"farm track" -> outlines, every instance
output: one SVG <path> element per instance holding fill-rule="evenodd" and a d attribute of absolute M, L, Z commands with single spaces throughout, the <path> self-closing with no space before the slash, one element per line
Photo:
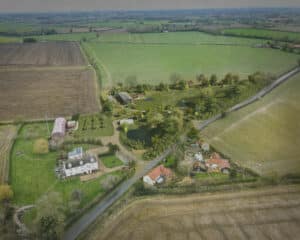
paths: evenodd
<path fill-rule="evenodd" d="M 14 138 L 16 137 L 17 131 L 17 127 L 13 125 L 7 125 L 5 126 L 0 126 L 0 184 L 8 181 L 9 167 L 9 158 L 10 150 L 13 144 Z"/>
<path fill-rule="evenodd" d="M 184 197 L 158 197 L 138 200 L 125 207 L 120 213 L 114 216 L 107 222 L 103 228 L 95 228 L 85 239 L 93 240 L 120 239 L 128 240 L 149 239 L 229 239 L 298 239 L 300 231 L 299 227 L 300 221 L 300 187 L 296 186 L 284 186 L 251 190 L 239 192 L 208 194 L 197 194 Z"/>

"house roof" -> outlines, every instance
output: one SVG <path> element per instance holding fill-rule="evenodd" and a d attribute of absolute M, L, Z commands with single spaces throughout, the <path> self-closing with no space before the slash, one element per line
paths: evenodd
<path fill-rule="evenodd" d="M 230 168 L 230 164 L 228 160 L 222 159 L 218 153 L 213 153 L 211 157 L 206 161 L 206 165 L 217 165 L 218 167 L 218 168 L 222 169 L 226 168 Z"/>
<path fill-rule="evenodd" d="M 166 177 L 170 177 L 172 174 L 172 173 L 171 169 L 167 168 L 166 169 L 163 165 L 159 165 L 159 166 L 153 169 L 148 175 L 152 180 L 156 180 L 158 177 L 162 176 Z"/>
<path fill-rule="evenodd" d="M 96 162 L 96 158 L 93 156 L 88 155 L 86 156 L 81 159 L 75 160 L 68 160 L 64 161 L 65 167 L 67 169 L 69 169 L 77 167 L 81 165 L 83 166 L 84 165 L 88 163 L 92 163 Z"/>
<path fill-rule="evenodd" d="M 120 92 L 119 91 L 118 96 L 122 101 L 127 103 L 131 101 L 132 101 L 132 97 L 128 94 L 130 93 L 124 92 Z"/>

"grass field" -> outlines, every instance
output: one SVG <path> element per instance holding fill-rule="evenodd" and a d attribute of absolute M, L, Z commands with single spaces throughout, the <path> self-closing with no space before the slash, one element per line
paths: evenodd
<path fill-rule="evenodd" d="M 269 39 L 283 41 L 291 41 L 300 42 L 300 33 L 293 32 L 289 32 L 272 30 L 264 29 L 244 28 L 238 28 L 234 29 L 225 29 L 224 32 L 225 34 L 229 34 L 237 36 L 246 37 L 253 37 Z"/>
<path fill-rule="evenodd" d="M 277 50 L 252 48 L 248 47 L 234 46 L 202 45 L 186 45 L 166 44 L 162 45 L 144 44 L 123 44 L 91 42 L 87 43 L 89 51 L 93 52 L 102 73 L 102 82 L 104 87 L 108 87 L 120 82 L 126 83 L 127 79 L 136 78 L 139 83 L 146 83 L 157 84 L 161 82 L 169 82 L 171 75 L 175 73 L 179 74 L 186 79 L 195 79 L 196 75 L 201 73 L 210 74 L 218 74 L 220 77 L 229 72 L 237 73 L 244 77 L 256 71 L 271 72 L 277 74 L 282 72 L 295 65 L 298 57 L 297 55 L 285 53 Z"/>
<path fill-rule="evenodd" d="M 100 157 L 100 159 L 105 166 L 105 167 L 110 168 L 118 167 L 119 166 L 123 165 L 123 162 L 114 155 L 108 155 Z"/>
<path fill-rule="evenodd" d="M 16 136 L 18 127 L 15 125 L 0 125 L 0 184 L 3 183 L 8 180 L 9 170 L 9 158 L 10 152 L 14 139 Z"/>
<path fill-rule="evenodd" d="M 46 154 L 33 154 L 33 145 L 35 140 L 39 138 L 47 138 L 48 134 L 47 125 L 44 123 L 34 123 L 32 124 L 26 124 L 22 129 L 14 146 L 11 158 L 10 180 L 15 195 L 14 198 L 14 202 L 18 205 L 22 205 L 34 203 L 38 199 L 45 193 L 48 191 L 53 191 L 61 193 L 65 203 L 69 201 L 73 190 L 78 189 L 83 192 L 83 199 L 81 203 L 81 207 L 84 206 L 97 196 L 105 192 L 100 183 L 101 179 L 105 178 L 108 175 L 104 175 L 99 178 L 86 182 L 81 182 L 79 177 L 71 178 L 63 181 L 56 178 L 54 170 L 56 164 L 56 160 L 59 154 L 58 152 L 50 152 Z M 123 172 L 114 172 L 110 174 L 122 176 Z"/>
<path fill-rule="evenodd" d="M 300 76 L 299 74 L 287 82 L 259 101 L 243 109 L 233 113 L 209 126 L 202 134 L 208 139 L 210 143 L 220 151 L 232 158 L 233 161 L 238 163 L 243 166 L 250 168 L 262 175 L 268 175 L 273 174 L 284 175 L 290 173 L 300 173 L 300 152 L 299 147 L 300 143 L 299 139 L 300 133 L 300 110 L 298 103 L 300 100 L 299 92 L 300 88 Z"/>
<path fill-rule="evenodd" d="M 14 42 L 13 43 L 17 42 L 21 42 L 21 39 L 16 37 L 10 37 L 0 36 L 0 44 L 5 43 L 10 43 Z"/>
<path fill-rule="evenodd" d="M 139 240 L 162 239 L 166 240 L 177 239 L 201 240 L 216 239 L 286 239 L 297 239 L 300 232 L 298 225 L 298 220 L 300 216 L 299 200 L 300 194 L 298 186 L 286 186 L 282 187 L 267 188 L 238 192 L 206 194 L 196 194 L 188 196 L 176 197 L 150 197 L 136 201 L 122 208 L 120 212 L 111 216 L 104 225 L 94 225 L 88 236 L 83 239 L 91 240 L 104 240 L 108 239 Z"/>

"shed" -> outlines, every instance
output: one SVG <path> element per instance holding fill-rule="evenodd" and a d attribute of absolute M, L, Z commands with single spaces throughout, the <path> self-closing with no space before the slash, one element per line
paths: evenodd
<path fill-rule="evenodd" d="M 134 120 L 132 119 L 121 119 L 119 122 L 119 123 L 122 127 L 123 124 L 130 125 L 134 124 Z"/>
<path fill-rule="evenodd" d="M 124 92 L 119 92 L 117 95 L 117 100 L 122 104 L 128 104 L 132 102 L 132 97 L 128 94 L 130 93 Z"/>
<path fill-rule="evenodd" d="M 61 117 L 57 118 L 56 117 L 54 124 L 51 136 L 51 138 L 61 138 L 65 136 L 66 128 L 66 119 Z"/>

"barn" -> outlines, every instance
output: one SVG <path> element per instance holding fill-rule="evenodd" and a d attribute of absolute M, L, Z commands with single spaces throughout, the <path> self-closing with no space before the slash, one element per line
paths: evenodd
<path fill-rule="evenodd" d="M 54 124 L 51 136 L 52 139 L 57 138 L 63 138 L 65 136 L 66 130 L 66 119 L 61 117 L 57 118 L 56 117 Z"/>

